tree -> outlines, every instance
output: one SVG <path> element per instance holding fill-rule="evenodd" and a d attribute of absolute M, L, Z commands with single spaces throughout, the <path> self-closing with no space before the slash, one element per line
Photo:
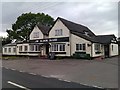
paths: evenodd
<path fill-rule="evenodd" d="M 32 30 L 33 30 L 34 26 L 38 23 L 46 26 L 50 26 L 54 23 L 54 19 L 50 16 L 48 14 L 40 13 L 36 13 L 38 14 L 33 13 L 29 12 L 31 13 L 27 13 L 23 14 L 17 18 L 16 22 L 13 24 L 12 25 L 12 30 L 6 30 L 6 31 L 8 34 L 9 39 L 11 40 L 15 39 L 20 40 L 28 40 L 29 39 L 29 35 Z"/>
<path fill-rule="evenodd" d="M 11 43 L 12 40 L 9 39 L 9 37 L 3 38 L 5 37 L 0 37 L 1 43 L 2 41 L 2 46 L 4 46 L 6 44 Z"/>

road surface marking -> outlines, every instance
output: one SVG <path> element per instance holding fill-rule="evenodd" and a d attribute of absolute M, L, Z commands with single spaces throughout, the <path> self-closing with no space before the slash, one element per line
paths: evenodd
<path fill-rule="evenodd" d="M 17 69 L 10 69 L 14 71 Z"/>
<path fill-rule="evenodd" d="M 41 75 L 42 77 L 51 78 L 49 76 Z"/>
<path fill-rule="evenodd" d="M 72 82 L 67 80 L 66 80 L 62 80 L 66 82 Z"/>
<path fill-rule="evenodd" d="M 31 90 L 27 88 L 26 87 L 22 86 L 10 81 L 6 82 L 17 87 L 22 88 L 20 89 Z"/>
<path fill-rule="evenodd" d="M 102 88 L 102 87 L 94 85 L 91 86 L 98 88 Z"/>
<path fill-rule="evenodd" d="M 92 87 L 103 89 L 105 88 L 98 86 L 94 85 L 90 85 L 82 83 L 79 83 L 79 84 L 87 86 Z"/>
<path fill-rule="evenodd" d="M 57 79 L 63 81 L 63 79 L 59 79 L 61 78 Z"/>
<path fill-rule="evenodd" d="M 21 70 L 18 72 L 22 72 L 22 73 L 26 71 L 21 71 Z"/>
<path fill-rule="evenodd" d="M 2 68 L 8 69 L 10 68 L 4 67 Z"/>
<path fill-rule="evenodd" d="M 38 74 L 32 73 L 28 73 L 32 75 L 36 75 Z"/>

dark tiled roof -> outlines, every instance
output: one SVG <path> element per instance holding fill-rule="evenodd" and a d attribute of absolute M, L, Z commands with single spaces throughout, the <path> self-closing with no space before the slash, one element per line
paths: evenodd
<path fill-rule="evenodd" d="M 102 43 L 105 44 L 110 43 L 113 38 L 114 38 L 116 37 L 112 34 L 113 35 L 98 35 L 96 36 L 88 27 L 78 24 L 75 23 L 59 17 L 57 19 L 61 20 L 65 26 L 69 29 L 72 34 L 73 32 L 73 34 L 83 38 L 92 42 L 98 43 Z M 86 35 L 85 34 L 86 31 L 88 34 L 88 36 Z"/>
<path fill-rule="evenodd" d="M 44 35 L 48 35 L 48 33 L 50 29 L 50 28 L 51 27 L 40 24 L 37 24 L 38 27 Z"/>
<path fill-rule="evenodd" d="M 73 32 L 78 32 L 84 34 L 85 32 L 89 32 L 87 33 L 91 36 L 95 36 L 95 34 L 87 27 L 80 24 L 75 23 L 62 18 L 58 17 L 58 19 L 60 19 L 69 30 Z"/>
<path fill-rule="evenodd" d="M 96 37 L 91 37 L 81 34 L 83 33 L 75 32 L 70 32 L 73 34 L 85 39 L 92 42 L 97 42 L 95 38 Z"/>
<path fill-rule="evenodd" d="M 96 40 L 101 43 L 106 44 L 111 43 L 111 41 L 114 37 L 116 39 L 115 35 L 113 34 L 109 35 L 98 35 L 96 36 Z"/>
<path fill-rule="evenodd" d="M 16 46 L 18 44 L 16 43 L 10 43 L 5 45 L 2 47 L 9 46 Z"/>
<path fill-rule="evenodd" d="M 96 36 L 88 27 L 78 24 L 75 23 L 64 19 L 59 17 L 57 18 L 63 22 L 63 23 L 70 31 L 72 33 L 83 38 L 93 42 L 98 42 L 96 41 L 95 40 L 95 36 Z M 86 35 L 85 34 L 86 31 L 88 34 L 88 36 Z"/>

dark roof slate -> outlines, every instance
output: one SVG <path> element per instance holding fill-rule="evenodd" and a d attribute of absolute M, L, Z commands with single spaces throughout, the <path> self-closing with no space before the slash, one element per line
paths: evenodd
<path fill-rule="evenodd" d="M 114 38 L 116 37 L 112 34 L 113 35 L 97 35 L 97 36 L 87 27 L 80 24 L 77 24 L 75 23 L 59 17 L 58 16 L 57 21 L 58 19 L 62 21 L 65 26 L 69 29 L 71 33 L 78 36 L 90 41 L 96 43 L 101 43 L 105 44 L 110 43 L 113 38 Z M 85 34 L 86 31 L 88 34 L 88 36 L 86 35 Z"/>
<path fill-rule="evenodd" d="M 87 27 L 80 24 L 75 23 L 62 18 L 58 17 L 58 19 L 60 19 L 68 29 L 72 32 L 78 32 L 84 34 L 84 32 L 89 32 L 87 33 L 91 36 L 95 36 L 95 34 Z"/>
<path fill-rule="evenodd" d="M 80 24 L 75 23 L 64 19 L 59 17 L 57 18 L 62 21 L 65 26 L 69 29 L 71 33 L 76 35 L 85 39 L 93 42 L 97 42 L 95 39 L 96 35 L 87 27 Z M 85 34 L 86 31 L 88 34 L 88 36 L 86 35 Z"/>
<path fill-rule="evenodd" d="M 44 35 L 48 35 L 50 28 L 51 27 L 40 24 L 37 24 L 38 27 Z"/>
<path fill-rule="evenodd" d="M 96 40 L 101 43 L 103 43 L 103 44 L 108 44 L 108 43 L 111 43 L 111 40 L 114 38 L 116 39 L 115 35 L 114 34 L 111 34 L 111 35 L 98 35 L 96 36 Z M 116 41 L 117 41 L 117 40 Z"/>

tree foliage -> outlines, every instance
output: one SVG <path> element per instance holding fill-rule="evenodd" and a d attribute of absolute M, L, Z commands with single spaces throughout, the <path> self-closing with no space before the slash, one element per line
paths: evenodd
<path fill-rule="evenodd" d="M 0 37 L 0 42 L 2 42 L 2 46 L 4 46 L 6 44 L 11 43 L 11 40 L 7 37 Z"/>
<path fill-rule="evenodd" d="M 11 40 L 15 39 L 20 40 L 28 40 L 29 39 L 29 35 L 31 31 L 32 31 L 34 27 L 37 23 L 47 26 L 51 26 L 53 24 L 54 20 L 52 17 L 47 14 L 41 13 L 36 13 L 38 14 L 33 13 L 29 12 L 31 13 L 27 13 L 23 14 L 17 18 L 16 22 L 13 24 L 12 25 L 12 30 L 6 30 L 6 31 L 8 34 L 9 39 Z"/>

